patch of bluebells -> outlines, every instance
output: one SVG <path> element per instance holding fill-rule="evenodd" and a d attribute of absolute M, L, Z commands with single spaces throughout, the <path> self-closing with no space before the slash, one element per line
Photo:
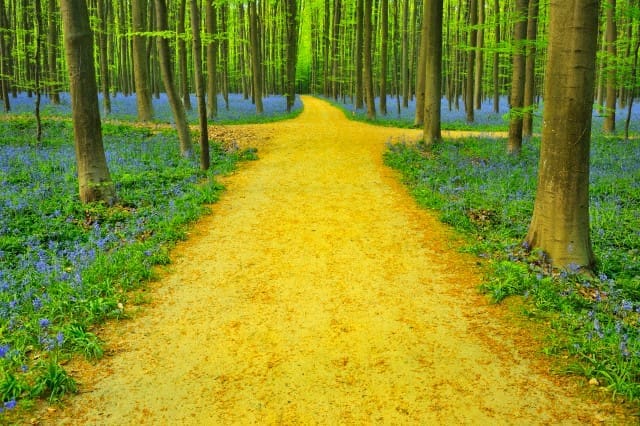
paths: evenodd
<path fill-rule="evenodd" d="M 264 97 L 263 102 L 264 112 L 258 118 L 255 107 L 250 98 L 244 99 L 243 94 L 229 94 L 229 104 L 227 109 L 224 99 L 221 94 L 217 96 L 218 112 L 217 117 L 212 121 L 226 123 L 238 121 L 242 122 L 256 120 L 263 120 L 278 117 L 286 114 L 286 97 L 278 95 L 272 95 Z M 111 96 L 111 112 L 107 118 L 134 122 L 137 118 L 136 94 L 125 96 L 121 92 Z M 41 102 L 42 116 L 71 116 L 71 105 L 69 93 L 60 93 L 60 104 L 56 105 L 52 104 L 47 96 L 43 96 Z M 161 93 L 158 97 L 152 97 L 152 104 L 154 112 L 154 120 L 160 122 L 173 123 L 174 119 L 165 93 Z M 33 113 L 35 97 L 28 97 L 26 93 L 19 93 L 16 98 L 11 98 L 11 103 L 12 112 L 19 113 Z M 192 109 L 186 111 L 189 122 L 198 123 L 197 100 L 196 95 L 191 95 Z M 299 111 L 303 108 L 299 97 L 296 97 L 292 111 Z M 103 94 L 98 95 L 101 113 L 105 117 L 103 108 Z"/>
<path fill-rule="evenodd" d="M 402 171 L 404 179 L 421 204 L 440 211 L 441 219 L 471 236 L 468 250 L 485 259 L 493 259 L 496 266 L 485 288 L 498 300 L 513 294 L 524 295 L 532 307 L 532 312 L 551 311 L 556 313 L 555 328 L 566 333 L 565 338 L 553 342 L 554 350 L 570 352 L 586 371 L 596 371 L 601 382 L 616 385 L 616 391 L 636 400 L 640 395 L 640 209 L 640 141 L 636 138 L 627 141 L 603 136 L 594 128 L 592 143 L 590 206 L 593 248 L 598 262 L 598 276 L 587 280 L 575 265 L 571 265 L 564 271 L 552 271 L 544 255 L 522 245 L 533 210 L 539 153 L 539 139 L 535 138 L 523 146 L 522 156 L 515 158 L 505 155 L 506 141 L 486 138 L 480 139 L 448 140 L 442 144 L 428 148 L 401 143 L 389 144 L 385 159 L 386 163 Z"/>
<path fill-rule="evenodd" d="M 121 316 L 122 312 L 122 290 L 132 288 L 151 276 L 151 265 L 166 262 L 166 249 L 184 234 L 186 225 L 207 210 L 203 204 L 214 202 L 221 188 L 213 179 L 215 175 L 234 166 L 241 153 L 231 155 L 212 144 L 212 169 L 206 173 L 199 171 L 197 156 L 187 159 L 180 157 L 177 137 L 171 132 L 151 133 L 147 130 L 109 124 L 103 128 L 106 155 L 120 202 L 112 207 L 96 204 L 82 205 L 77 198 L 77 176 L 71 124 L 62 120 L 44 120 L 45 138 L 41 146 L 35 146 L 32 133 L 24 130 L 35 128 L 33 118 L 15 115 L 15 119 L 0 120 L 0 212 L 0 331 L 0 382 L 7 373 L 32 376 L 33 351 L 66 350 L 64 330 L 67 325 L 77 323 L 86 327 L 105 318 Z M 20 102 L 13 102 L 15 109 L 20 110 Z"/>

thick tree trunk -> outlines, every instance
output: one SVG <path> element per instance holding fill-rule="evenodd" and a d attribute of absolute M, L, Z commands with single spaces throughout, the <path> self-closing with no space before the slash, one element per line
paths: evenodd
<path fill-rule="evenodd" d="M 550 4 L 550 18 L 548 62 L 546 66 L 542 138 L 537 190 L 532 219 L 526 241 L 531 248 L 540 248 L 554 267 L 563 268 L 571 266 L 591 270 L 595 263 L 589 232 L 589 159 L 596 51 L 598 31 L 598 0 L 552 0 Z"/>
<path fill-rule="evenodd" d="M 605 116 L 603 124 L 603 131 L 608 133 L 615 132 L 616 101 L 616 61 L 617 51 L 616 47 L 617 37 L 617 29 L 615 17 L 616 4 L 616 0 L 608 0 L 607 13 L 606 42 L 608 68 L 606 75 L 606 89 Z"/>
<path fill-rule="evenodd" d="M 372 25 L 371 21 L 372 17 L 372 0 L 364 0 L 363 33 L 363 62 L 364 68 L 363 79 L 367 108 L 367 117 L 370 119 L 375 119 L 376 115 L 375 100 L 375 95 L 373 85 L 372 51 Z"/>
<path fill-rule="evenodd" d="M 217 92 L 218 94 L 217 79 L 218 49 L 219 43 L 217 39 L 217 9 L 211 0 L 205 2 L 207 36 L 210 38 L 207 43 L 207 95 L 208 117 L 212 119 L 216 117 L 218 108 L 217 101 Z"/>
<path fill-rule="evenodd" d="M 427 29 L 428 33 L 426 39 L 426 54 L 425 67 L 424 71 L 428 77 L 425 83 L 424 114 L 424 132 L 423 139 L 426 144 L 432 144 L 441 140 L 441 97 L 442 89 L 441 85 L 442 81 L 442 33 L 443 11 L 443 0 L 426 0 L 424 4 L 424 20 L 428 22 Z"/>
<path fill-rule="evenodd" d="M 161 75 L 170 106 L 172 110 L 180 144 L 180 149 L 182 157 L 190 157 L 192 153 L 192 144 L 186 115 L 184 107 L 174 83 L 173 72 L 170 56 L 170 48 L 168 39 L 163 36 L 157 36 L 157 45 Z M 155 0 L 156 23 L 158 32 L 164 32 L 168 31 L 168 24 L 167 9 L 165 0 Z"/>
<path fill-rule="evenodd" d="M 138 119 L 143 122 L 150 121 L 153 117 L 150 82 L 148 70 L 148 62 L 149 58 L 146 46 L 146 37 L 138 35 L 133 35 L 133 59 L 134 75 L 138 115 Z M 147 7 L 147 0 L 131 0 L 132 28 L 134 33 L 139 33 L 147 31 L 146 19 Z"/>
<path fill-rule="evenodd" d="M 525 66 L 524 106 L 523 121 L 523 137 L 528 138 L 532 136 L 533 130 L 533 117 L 535 86 L 535 71 L 536 55 L 537 51 L 536 46 L 538 24 L 539 0 L 529 0 L 528 10 L 526 59 Z"/>
<path fill-rule="evenodd" d="M 76 158 L 78 170 L 79 192 L 80 200 L 84 203 L 101 201 L 110 205 L 114 203 L 116 198 L 115 187 L 111 179 L 103 146 L 97 87 L 95 76 L 93 42 L 87 7 L 85 0 L 60 0 L 61 15 L 64 27 L 64 40 L 69 77 Z"/>
<path fill-rule="evenodd" d="M 197 4 L 197 0 L 190 0 L 191 23 L 192 31 L 193 54 L 195 74 L 195 85 L 198 105 L 200 137 L 199 140 L 201 149 L 200 160 L 200 166 L 202 170 L 208 170 L 210 166 L 210 159 L 208 135 L 208 129 L 206 105 L 206 90 L 203 72 L 202 57 L 202 46 L 200 32 L 200 12 Z"/>
<path fill-rule="evenodd" d="M 524 87 L 525 79 L 525 59 L 524 42 L 526 38 L 527 30 L 527 20 L 528 0 L 516 0 L 516 12 L 517 20 L 514 26 L 513 48 L 513 65 L 510 104 L 510 119 L 508 145 L 507 149 L 509 154 L 516 155 L 520 153 L 522 145 Z"/>
<path fill-rule="evenodd" d="M 466 122 L 471 123 L 475 121 L 474 106 L 473 100 L 475 79 L 475 60 L 477 37 L 477 31 L 475 27 L 477 24 L 477 0 L 470 0 L 469 5 L 469 24 L 471 28 L 469 32 L 469 45 L 466 82 L 465 99 Z"/>

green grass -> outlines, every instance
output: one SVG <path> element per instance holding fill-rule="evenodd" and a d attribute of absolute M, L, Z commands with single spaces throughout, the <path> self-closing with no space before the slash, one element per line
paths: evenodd
<path fill-rule="evenodd" d="M 466 235 L 468 242 L 463 249 L 486 260 L 487 274 L 482 290 L 496 303 L 510 296 L 522 299 L 522 314 L 548 326 L 545 352 L 564 362 L 564 371 L 596 379 L 611 391 L 611 395 L 639 402 L 640 396 L 640 205 L 640 140 L 625 142 L 619 139 L 606 138 L 596 134 L 593 141 L 591 172 L 591 233 L 598 264 L 597 278 L 589 278 L 570 270 L 550 273 L 540 252 L 530 253 L 521 246 L 533 211 L 540 140 L 535 139 L 524 145 L 522 155 L 518 157 L 506 156 L 506 141 L 501 139 L 483 139 L 447 140 L 433 148 L 403 143 L 388 146 L 385 162 L 402 173 L 404 181 L 420 205 L 438 212 L 441 220 Z"/>

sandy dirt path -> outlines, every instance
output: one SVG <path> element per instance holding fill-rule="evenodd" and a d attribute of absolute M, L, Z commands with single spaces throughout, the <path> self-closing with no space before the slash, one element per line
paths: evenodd
<path fill-rule="evenodd" d="M 428 213 L 419 209 L 398 181 L 397 175 L 382 164 L 384 145 L 390 137 L 417 136 L 417 132 L 375 127 L 346 120 L 342 113 L 321 100 L 304 97 L 305 111 L 296 120 L 234 130 L 254 136 L 261 160 L 247 164 L 225 181 L 229 189 L 210 214 L 196 225 L 188 241 L 174 250 L 171 270 L 154 288 L 153 303 L 134 319 L 117 325 L 105 335 L 113 355 L 84 371 L 82 393 L 50 419 L 50 423 L 115 425 L 344 424 L 591 424 L 606 419 L 623 424 L 610 407 L 595 405 L 545 373 L 545 363 L 531 356 L 526 338 L 509 328 L 499 314 L 502 308 L 490 306 L 475 291 L 480 278 L 473 259 L 451 249 L 451 234 Z"/>

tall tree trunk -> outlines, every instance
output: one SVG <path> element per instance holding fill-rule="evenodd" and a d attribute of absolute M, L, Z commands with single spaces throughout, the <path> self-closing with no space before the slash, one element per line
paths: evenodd
<path fill-rule="evenodd" d="M 371 23 L 373 9 L 372 8 L 372 0 L 364 0 L 363 33 L 363 62 L 364 68 L 363 79 L 367 108 L 367 117 L 370 119 L 376 119 L 375 97 L 373 82 L 372 53 L 372 21 Z"/>
<path fill-rule="evenodd" d="M 296 0 L 286 0 L 287 11 L 286 30 L 287 34 L 286 83 L 286 106 L 289 113 L 292 109 L 295 101 L 296 85 L 296 71 L 298 48 L 298 36 L 299 24 L 298 26 L 297 4 Z"/>
<path fill-rule="evenodd" d="M 149 57 L 147 53 L 146 42 L 146 37 L 134 34 L 132 38 L 133 40 L 133 57 L 134 77 L 137 103 L 138 119 L 143 122 L 150 121 L 153 117 L 150 82 L 148 68 L 148 63 Z M 146 19 L 147 11 L 147 0 L 131 0 L 132 29 L 134 33 L 141 33 L 147 31 Z"/>
<path fill-rule="evenodd" d="M 202 170 L 208 170 L 210 166 L 210 159 L 208 135 L 208 129 L 206 105 L 206 90 L 203 72 L 202 57 L 202 47 L 200 31 L 200 12 L 197 4 L 197 0 L 190 0 L 191 23 L 192 31 L 193 54 L 195 74 L 195 85 L 198 105 L 200 137 L 199 139 L 201 151 L 200 156 L 200 166 Z"/>
<path fill-rule="evenodd" d="M 477 31 L 476 27 L 478 19 L 477 15 L 477 0 L 470 0 L 469 5 L 469 25 L 471 28 L 469 32 L 469 45 L 466 82 L 465 101 L 466 121 L 469 123 L 475 122 L 474 105 L 473 101 L 475 78 L 475 60 L 477 37 Z"/>
<path fill-rule="evenodd" d="M 492 73 L 493 81 L 493 112 L 498 114 L 500 110 L 499 106 L 500 98 L 500 79 L 499 81 L 500 74 L 499 70 L 500 60 L 500 55 L 498 47 L 500 43 L 500 0 L 494 0 L 495 28 L 495 43 L 496 47 L 493 56 L 493 68 Z"/>
<path fill-rule="evenodd" d="M 424 20 L 428 22 L 427 28 L 425 69 L 424 71 L 428 77 L 425 84 L 424 115 L 424 132 L 423 139 L 426 144 L 432 144 L 441 140 L 441 127 L 442 61 L 442 37 L 443 9 L 443 0 L 425 0 L 424 5 Z"/>
<path fill-rule="evenodd" d="M 58 84 L 59 80 L 57 63 L 58 49 L 58 24 L 57 19 L 58 9 L 56 0 L 48 0 L 48 20 L 47 43 L 49 92 L 50 102 L 57 106 L 60 102 L 59 89 Z"/>
<path fill-rule="evenodd" d="M 9 79 L 10 71 L 9 73 L 10 48 L 11 44 L 9 38 L 9 27 L 4 0 L 0 0 L 0 93 L 2 96 L 4 112 L 9 112 L 11 108 L 9 92 L 10 88 Z"/>
<path fill-rule="evenodd" d="M 190 157 L 192 153 L 192 144 L 185 110 L 180 98 L 178 91 L 175 87 L 171 62 L 169 40 L 163 35 L 157 36 L 157 46 L 159 57 L 159 61 L 161 74 L 168 100 L 172 110 L 180 144 L 180 149 L 182 157 Z M 165 0 L 155 0 L 156 23 L 158 32 L 168 32 L 168 22 L 167 9 Z"/>
<path fill-rule="evenodd" d="M 525 60 L 524 43 L 527 33 L 527 20 L 528 0 L 516 0 L 516 21 L 514 27 L 514 33 L 512 50 L 513 52 L 513 65 L 510 104 L 510 120 L 508 145 L 507 149 L 509 154 L 516 155 L 520 153 L 522 145 L 523 111 L 525 72 Z"/>
<path fill-rule="evenodd" d="M 356 39 L 354 52 L 355 58 L 355 109 L 362 109 L 364 104 L 363 75 L 363 30 L 364 8 L 364 0 L 356 0 Z"/>
<path fill-rule="evenodd" d="M 258 29 L 258 21 L 256 0 L 249 1 L 249 25 L 251 58 L 253 75 L 253 90 L 257 114 L 262 114 L 264 110 L 262 97 L 263 91 L 262 63 L 261 56 L 261 44 Z"/>
<path fill-rule="evenodd" d="M 340 57 L 339 46 L 340 34 L 341 14 L 342 4 L 341 0 L 334 0 L 334 12 L 333 27 L 331 41 L 331 95 L 336 101 L 338 97 L 339 79 L 339 69 Z"/>
<path fill-rule="evenodd" d="M 116 198 L 115 187 L 111 179 L 103 146 L 97 87 L 95 76 L 93 42 L 89 21 L 89 16 L 85 0 L 60 0 L 61 15 L 64 27 L 64 40 L 69 77 L 76 158 L 78 171 L 79 191 L 80 200 L 84 203 L 101 201 L 110 205 L 114 203 Z"/>
<path fill-rule="evenodd" d="M 525 73 L 523 127 L 523 137 L 527 138 L 532 136 L 533 130 L 533 116 L 535 88 L 535 67 L 537 50 L 536 45 L 538 25 L 539 0 L 529 0 L 528 11 L 526 54 Z"/>
<path fill-rule="evenodd" d="M 421 37 L 419 54 L 417 67 L 418 71 L 416 75 L 416 107 L 414 119 L 414 127 L 422 127 L 424 123 L 425 103 L 425 89 L 426 79 L 431 77 L 426 75 L 426 63 L 428 51 L 427 47 L 429 42 L 428 38 L 429 34 L 429 27 L 432 23 L 425 19 L 428 7 L 425 0 L 424 5 L 423 18 L 421 26 Z"/>
<path fill-rule="evenodd" d="M 218 108 L 217 103 L 217 91 L 218 93 L 217 83 L 218 44 L 217 35 L 217 9 L 214 5 L 213 1 L 209 0 L 205 2 L 206 20 L 206 28 L 209 39 L 207 43 L 207 91 L 208 113 L 208 117 L 212 119 L 216 117 Z"/>
<path fill-rule="evenodd" d="M 402 75 L 402 84 L 403 106 L 404 108 L 408 108 L 410 93 L 410 87 L 409 78 L 410 74 L 409 65 L 409 24 L 410 20 L 409 5 L 409 0 L 404 0 L 403 6 L 402 27 L 402 63 L 401 67 Z"/>
<path fill-rule="evenodd" d="M 34 55 L 34 85 L 36 96 L 35 107 L 36 129 L 36 143 L 40 146 L 42 139 L 42 126 L 40 110 L 41 100 L 41 79 L 42 63 L 41 59 L 43 26 L 41 0 L 35 0 L 35 13 L 34 13 L 36 21 L 35 25 L 36 35 L 36 43 Z"/>
<path fill-rule="evenodd" d="M 189 110 L 192 108 L 189 89 L 188 80 L 189 75 L 187 61 L 187 48 L 185 39 L 186 33 L 185 27 L 186 13 L 186 0 L 179 0 L 178 6 L 177 27 L 178 38 L 177 47 L 179 62 L 179 73 L 180 87 L 183 104 L 185 109 Z"/>
<path fill-rule="evenodd" d="M 330 54 L 331 36 L 330 38 L 331 30 L 330 19 L 331 15 L 330 4 L 330 0 L 324 0 L 323 34 L 323 83 L 323 94 L 328 97 L 330 94 Z"/>
<path fill-rule="evenodd" d="M 617 37 L 617 29 L 615 17 L 616 5 L 616 0 L 608 0 L 607 13 L 606 40 L 607 57 L 606 90 L 605 115 L 603 126 L 603 131 L 608 133 L 615 132 L 616 99 L 616 85 L 617 51 L 616 47 Z"/>
<path fill-rule="evenodd" d="M 596 51 L 598 31 L 598 0 L 552 0 L 550 4 L 550 19 L 548 61 L 545 71 L 543 125 L 537 190 L 533 214 L 526 241 L 531 248 L 538 248 L 545 252 L 554 267 L 563 268 L 571 266 L 592 270 L 595 263 L 589 232 L 589 162 Z"/>
<path fill-rule="evenodd" d="M 381 31 L 380 50 L 380 88 L 379 86 L 380 94 L 380 113 L 387 116 L 387 85 L 388 63 L 388 5 L 388 0 L 381 0 L 381 4 L 380 11 L 381 15 L 380 20 Z"/>
<path fill-rule="evenodd" d="M 224 34 L 221 45 L 221 88 L 226 109 L 229 110 L 229 36 L 228 25 L 229 3 L 224 3 L 220 6 L 221 18 L 221 24 Z"/>
<path fill-rule="evenodd" d="M 100 30 L 98 35 L 99 57 L 100 70 L 102 94 L 103 94 L 103 110 L 105 115 L 111 114 L 110 84 L 110 80 L 108 64 L 107 37 L 108 26 L 105 0 L 97 0 L 97 11 L 99 22 L 99 26 Z"/>
<path fill-rule="evenodd" d="M 485 21 L 485 0 L 478 0 L 478 23 L 479 27 L 477 33 L 477 39 L 476 46 L 477 48 L 474 81 L 474 105 L 476 110 L 480 110 L 482 105 L 482 99 L 483 95 L 482 90 L 482 83 L 484 68 L 484 28 L 483 28 Z"/>

